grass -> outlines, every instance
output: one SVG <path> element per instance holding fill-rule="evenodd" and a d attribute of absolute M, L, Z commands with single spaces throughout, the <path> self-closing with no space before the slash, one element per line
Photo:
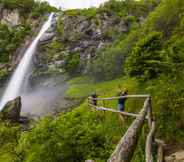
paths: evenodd
<path fill-rule="evenodd" d="M 127 88 L 129 92 L 129 94 L 139 94 L 139 93 L 138 89 L 137 91 L 138 83 L 135 79 L 121 78 L 119 78 L 114 80 L 97 83 L 89 77 L 79 77 L 77 78 L 72 79 L 74 80 L 69 81 L 69 88 L 66 93 L 66 96 L 69 98 L 75 99 L 79 99 L 83 98 L 84 99 L 88 96 L 95 90 L 98 95 L 98 97 L 108 97 L 117 96 L 118 87 L 120 86 L 123 88 Z M 127 110 L 134 112 L 138 112 L 140 110 L 143 103 L 143 101 L 142 100 L 132 99 L 131 100 L 127 100 Z M 99 104 L 103 104 L 107 107 L 117 108 L 116 107 L 117 101 L 105 101 L 105 103 L 101 103 Z M 134 109 L 131 108 L 134 107 Z"/>
<path fill-rule="evenodd" d="M 116 96 L 117 94 L 118 86 L 120 85 L 128 89 L 130 95 L 133 94 L 139 94 L 144 93 L 144 91 L 137 88 L 140 87 L 140 86 L 136 80 L 123 77 L 114 80 L 97 83 L 89 77 L 80 77 L 72 79 L 69 83 L 69 88 L 66 93 L 67 97 L 73 98 L 74 99 L 85 98 L 91 94 L 91 92 L 96 91 L 99 96 L 97 97 L 109 97 Z M 112 140 L 115 148 L 120 139 L 124 134 L 134 119 L 130 118 L 124 118 L 123 122 L 122 119 L 117 114 L 110 112 L 105 112 L 95 111 L 97 120 L 99 118 L 103 119 L 102 122 L 102 131 L 108 135 L 106 136 L 110 136 Z M 144 151 L 145 143 L 144 139 L 147 133 L 146 134 L 147 128 L 146 130 L 147 126 L 144 126 L 135 154 L 133 158 L 133 161 L 140 161 L 144 159 Z M 126 103 L 126 111 L 130 112 L 137 113 L 142 109 L 143 103 L 144 100 L 140 99 L 128 99 Z M 115 100 L 116 101 L 110 101 L 100 102 L 97 104 L 112 108 L 116 109 L 117 105 L 117 101 Z M 87 100 L 84 100 L 84 103 L 77 108 L 80 109 L 89 110 L 89 107 L 87 105 Z"/>

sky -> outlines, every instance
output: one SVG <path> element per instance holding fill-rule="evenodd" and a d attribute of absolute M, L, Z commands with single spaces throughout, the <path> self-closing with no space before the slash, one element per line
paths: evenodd
<path fill-rule="evenodd" d="M 98 6 L 108 0 L 40 0 L 42 1 L 46 1 L 50 3 L 52 5 L 59 8 L 61 5 L 62 9 L 67 9 L 82 8 L 88 8 L 94 6 L 92 7 L 96 7 Z"/>

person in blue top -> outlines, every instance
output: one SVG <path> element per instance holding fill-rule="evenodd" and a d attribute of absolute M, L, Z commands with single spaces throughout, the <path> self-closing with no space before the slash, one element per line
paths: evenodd
<path fill-rule="evenodd" d="M 118 110 L 120 111 L 124 111 L 125 108 L 125 104 L 126 98 L 119 98 L 118 101 Z M 128 95 L 128 90 L 126 89 L 122 90 L 121 89 L 118 93 L 118 95 L 119 97 Z"/>

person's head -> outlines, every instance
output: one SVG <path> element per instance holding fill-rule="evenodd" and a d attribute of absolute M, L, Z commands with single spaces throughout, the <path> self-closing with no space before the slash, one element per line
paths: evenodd
<path fill-rule="evenodd" d="M 124 88 L 123 92 L 124 94 L 128 94 L 128 89 L 126 88 Z"/>

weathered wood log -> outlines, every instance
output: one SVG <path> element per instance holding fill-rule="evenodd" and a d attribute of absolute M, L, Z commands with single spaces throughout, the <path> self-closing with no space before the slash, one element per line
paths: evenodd
<path fill-rule="evenodd" d="M 152 127 L 152 122 L 153 118 L 152 114 L 152 110 L 151 97 L 149 97 L 148 104 L 148 124 L 150 131 Z"/>
<path fill-rule="evenodd" d="M 151 125 L 152 125 L 149 133 L 147 136 L 146 143 L 145 154 L 146 152 L 146 162 L 153 162 L 152 147 L 154 141 L 155 127 L 155 121 L 153 121 Z"/>
<path fill-rule="evenodd" d="M 135 117 L 135 118 L 139 116 L 139 114 L 136 114 L 123 111 L 119 111 L 114 109 L 109 108 L 99 107 L 89 104 L 91 107 L 97 110 L 102 111 L 108 111 L 118 113 L 122 115 L 127 116 Z"/>
<path fill-rule="evenodd" d="M 158 146 L 157 155 L 157 162 L 163 162 L 164 160 L 164 148 L 165 144 L 162 140 L 158 139 L 155 139 L 155 143 L 156 142 Z"/>
<path fill-rule="evenodd" d="M 158 145 L 157 156 L 157 162 L 163 162 L 164 156 L 163 145 Z"/>
<path fill-rule="evenodd" d="M 148 98 L 151 96 L 149 95 L 145 94 L 147 95 L 129 95 L 116 97 L 102 98 L 96 98 L 93 100 L 100 100 L 98 101 L 103 100 L 116 100 L 122 98 Z M 91 99 L 91 97 L 88 98 Z"/>
<path fill-rule="evenodd" d="M 137 144 L 142 127 L 144 123 L 144 120 L 146 116 L 147 110 L 147 106 L 149 99 L 146 99 L 145 103 L 144 101 L 144 106 L 140 113 L 139 112 L 139 116 L 136 118 L 127 131 L 120 141 L 115 150 L 109 159 L 108 162 L 130 162 L 134 152 L 137 145 Z"/>

